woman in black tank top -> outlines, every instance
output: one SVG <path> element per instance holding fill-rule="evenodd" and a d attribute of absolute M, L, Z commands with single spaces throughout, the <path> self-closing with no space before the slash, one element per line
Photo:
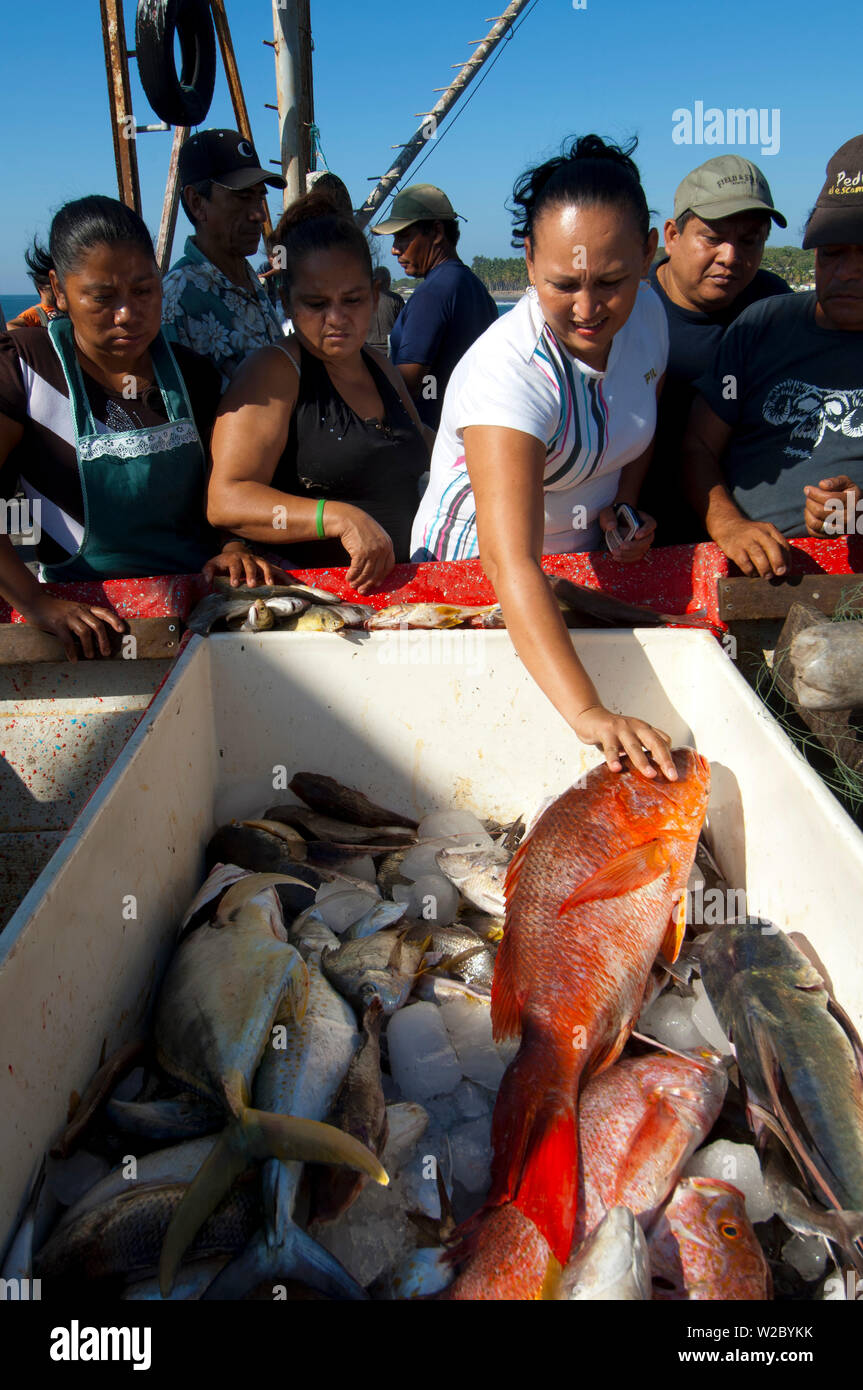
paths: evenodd
<path fill-rule="evenodd" d="M 411 523 L 418 504 L 418 483 L 430 460 L 423 428 L 399 374 L 384 358 L 364 346 L 374 305 L 371 262 L 366 239 L 353 222 L 333 212 L 327 195 L 312 193 L 286 211 L 275 235 L 283 247 L 294 337 L 254 353 L 235 376 L 221 404 L 213 436 L 207 515 L 211 522 L 277 552 L 283 563 L 298 567 L 348 566 L 347 581 L 363 593 L 377 587 L 396 562 L 408 560 Z"/>

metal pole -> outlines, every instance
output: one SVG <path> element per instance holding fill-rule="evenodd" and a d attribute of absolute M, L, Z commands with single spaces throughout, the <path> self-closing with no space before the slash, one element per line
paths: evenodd
<path fill-rule="evenodd" d="M 122 0 L 100 0 L 102 28 L 108 84 L 110 115 L 119 193 L 120 200 L 140 214 L 142 209 L 135 137 L 135 122 L 133 116 Z"/>
<path fill-rule="evenodd" d="M 180 151 L 190 132 L 190 127 L 175 127 L 174 131 L 168 177 L 157 244 L 157 260 L 162 276 L 169 270 L 171 252 L 175 233 L 179 201 L 179 193 L 178 164 Z"/>
<path fill-rule="evenodd" d="M 383 175 L 355 217 L 359 227 L 365 227 L 371 219 L 375 211 L 384 201 L 430 139 L 435 137 L 440 123 L 456 103 L 485 62 L 510 29 L 518 16 L 532 0 L 513 0 L 486 36 L 478 45 L 472 57 L 464 64 L 456 77 L 430 112 L 425 113 L 422 125 L 417 129 L 387 173 Z"/>
<path fill-rule="evenodd" d="M 253 143 L 253 138 L 232 41 L 224 0 L 210 0 L 216 31 L 227 79 L 238 129 L 245 138 Z M 272 228 L 271 220 L 268 213 L 263 232 L 265 237 L 270 235 Z"/>
<path fill-rule="evenodd" d="M 273 0 L 274 43 L 282 173 L 286 180 L 284 203 L 286 207 L 304 194 L 306 186 L 305 174 L 308 161 L 301 160 L 301 116 L 303 76 L 302 72 L 300 31 L 301 25 L 300 0 Z"/>

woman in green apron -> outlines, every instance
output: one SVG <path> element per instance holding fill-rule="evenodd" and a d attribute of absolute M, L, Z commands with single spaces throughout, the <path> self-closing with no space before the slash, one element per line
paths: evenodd
<path fill-rule="evenodd" d="M 32 623 L 58 636 L 70 658 L 75 659 L 77 637 L 86 656 L 109 652 L 107 625 L 121 631 L 123 624 L 110 610 L 51 597 L 11 547 L 8 518 L 24 516 L 33 532 L 42 580 L 59 583 L 184 573 L 228 574 L 233 582 L 273 582 L 281 572 L 248 552 L 240 540 L 229 540 L 225 548 L 205 520 L 206 446 L 219 395 L 219 376 L 212 364 L 183 347 L 170 347 L 161 330 L 161 282 L 149 233 L 139 216 L 114 199 L 93 196 L 65 205 L 54 218 L 50 236 L 51 279 L 59 307 L 68 315 L 43 328 L 22 329 L 0 339 L 0 492 L 6 500 L 0 522 L 0 593 Z M 26 497 L 16 510 L 9 505 L 18 479 Z"/>

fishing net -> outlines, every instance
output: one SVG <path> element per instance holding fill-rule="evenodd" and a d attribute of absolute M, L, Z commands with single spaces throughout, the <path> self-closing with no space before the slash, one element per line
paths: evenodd
<path fill-rule="evenodd" d="M 763 657 L 754 661 L 754 670 L 750 678 L 757 693 L 806 760 L 857 823 L 863 828 L 863 773 L 848 763 L 835 748 L 831 747 L 811 730 L 790 701 L 786 698 L 774 667 Z M 863 584 L 858 584 L 844 592 L 830 619 L 833 623 L 859 619 L 863 616 Z M 863 745 L 863 711 L 855 711 L 843 730 L 844 741 L 855 740 Z"/>

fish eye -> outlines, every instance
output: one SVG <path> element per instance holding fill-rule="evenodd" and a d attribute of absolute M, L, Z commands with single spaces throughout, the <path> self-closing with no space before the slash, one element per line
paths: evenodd
<path fill-rule="evenodd" d="M 740 1231 L 737 1225 L 732 1222 L 726 1221 L 720 1224 L 720 1231 L 723 1236 L 730 1240 L 735 1240 L 740 1236 Z"/>

